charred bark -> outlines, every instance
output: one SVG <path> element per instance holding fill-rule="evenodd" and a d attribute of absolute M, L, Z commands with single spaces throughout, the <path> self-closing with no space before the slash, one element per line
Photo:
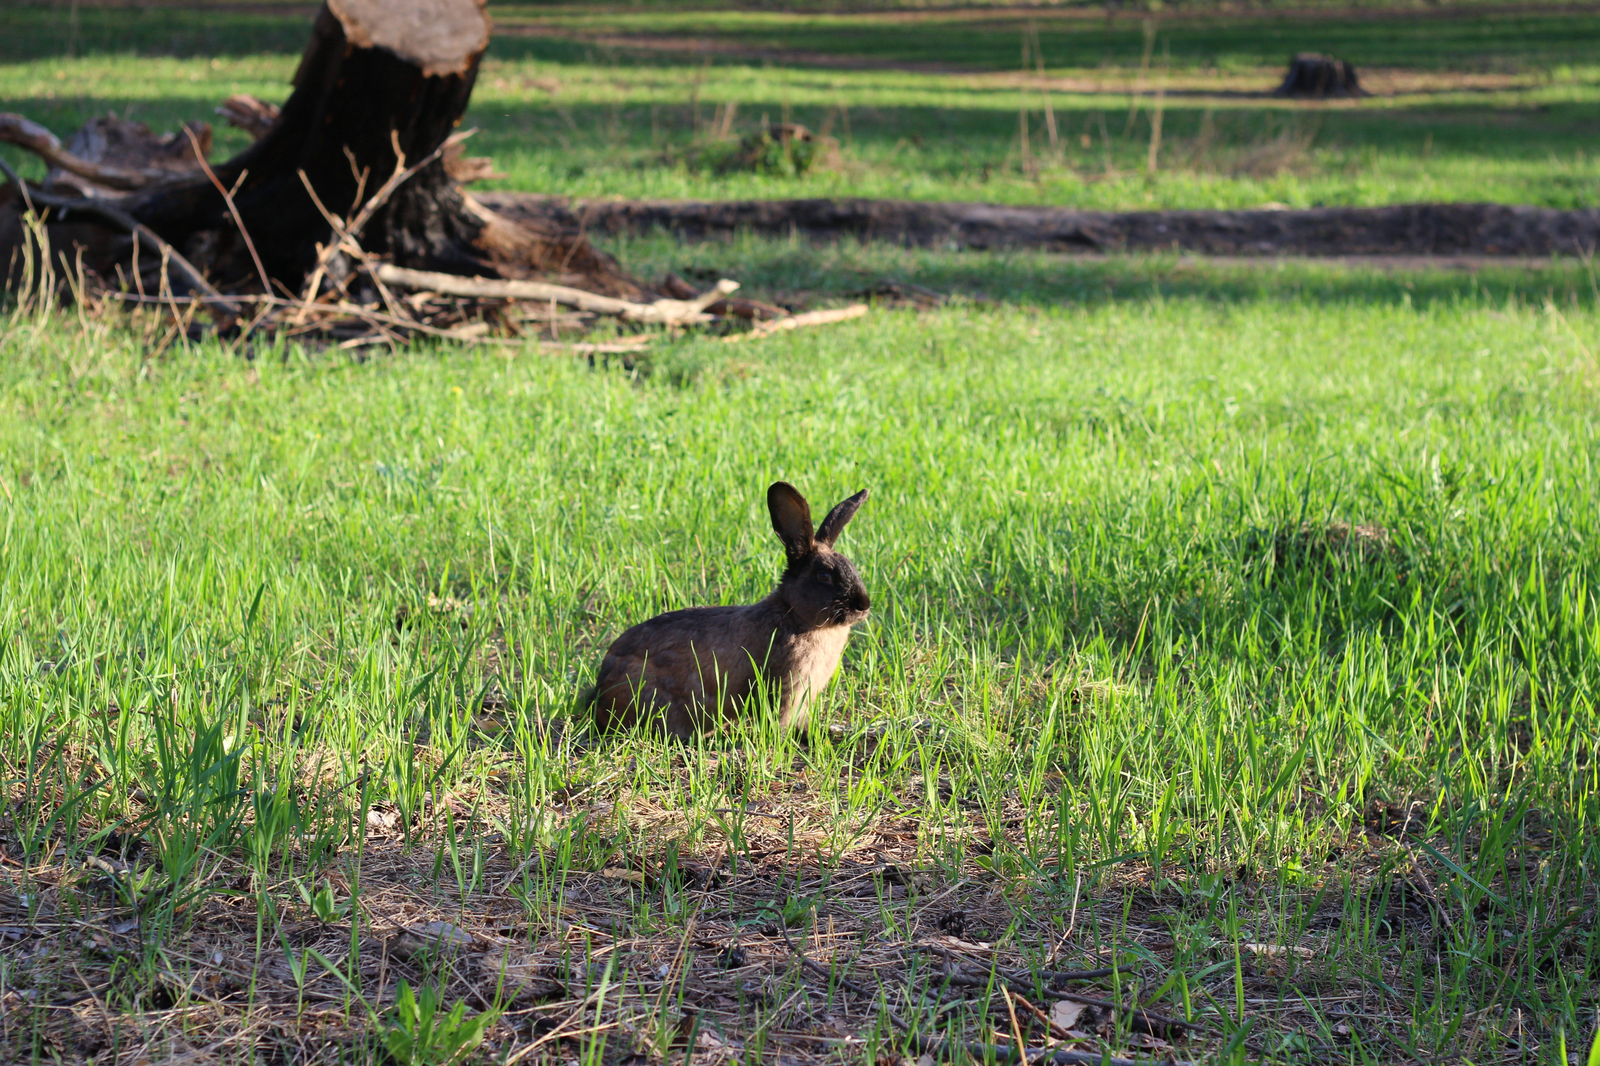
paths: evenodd
<path fill-rule="evenodd" d="M 1360 85 L 1356 70 L 1349 62 L 1314 53 L 1302 53 L 1292 57 L 1284 80 L 1272 95 L 1279 97 L 1315 99 L 1363 97 L 1369 95 Z"/>

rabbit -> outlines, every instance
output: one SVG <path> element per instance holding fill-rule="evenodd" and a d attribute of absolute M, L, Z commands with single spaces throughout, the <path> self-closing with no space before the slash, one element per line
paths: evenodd
<path fill-rule="evenodd" d="M 871 607 L 868 592 L 855 567 L 832 546 L 869 494 L 864 489 L 835 506 L 814 533 L 808 501 L 790 484 L 780 481 L 769 486 L 767 500 L 773 526 L 786 551 L 786 566 L 776 588 L 765 598 L 751 605 L 694 607 L 665 613 L 627 629 L 613 642 L 602 660 L 594 688 L 586 696 L 602 731 L 658 719 L 668 733 L 683 739 L 739 712 L 760 679 L 774 686 L 783 728 L 803 729 L 813 702 L 834 676 L 851 628 L 865 619 Z"/>

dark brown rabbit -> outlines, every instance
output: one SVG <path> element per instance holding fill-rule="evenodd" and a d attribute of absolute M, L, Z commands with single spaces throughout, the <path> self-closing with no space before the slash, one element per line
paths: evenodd
<path fill-rule="evenodd" d="M 640 721 L 661 720 L 669 733 L 685 738 L 739 712 L 759 680 L 773 685 L 784 727 L 802 728 L 813 702 L 834 675 L 852 626 L 865 618 L 871 605 L 866 588 L 853 565 L 831 546 L 869 494 L 865 489 L 835 506 L 814 533 L 808 502 L 793 486 L 777 481 L 766 493 L 773 526 L 785 549 L 788 563 L 774 592 L 752 605 L 690 608 L 668 612 L 630 628 L 617 638 L 603 658 L 592 697 L 596 722 L 601 728 L 626 727 Z"/>

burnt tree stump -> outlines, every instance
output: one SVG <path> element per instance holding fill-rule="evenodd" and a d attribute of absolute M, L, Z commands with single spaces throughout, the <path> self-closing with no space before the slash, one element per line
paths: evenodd
<path fill-rule="evenodd" d="M 81 165 L 71 191 L 104 200 L 181 252 L 220 289 L 261 288 L 260 275 L 238 225 L 248 232 L 274 290 L 299 294 L 333 233 L 324 211 L 346 220 L 398 170 L 427 161 L 376 209 L 360 235 L 361 250 L 403 267 L 450 274 L 518 278 L 554 272 L 599 291 L 632 298 L 639 288 L 579 234 L 552 232 L 496 214 L 465 193 L 454 179 L 456 144 L 445 145 L 465 112 L 492 28 L 482 0 L 326 0 L 315 19 L 288 98 L 274 115 L 269 104 L 253 119 L 256 142 L 232 159 L 211 165 L 215 182 L 194 156 L 209 149 L 209 128 L 203 140 L 177 135 L 189 154 L 183 170 L 152 171 L 144 157 L 123 159 L 116 138 L 100 137 L 101 157 L 92 161 L 119 184 L 97 186 Z M 129 269 L 132 237 L 107 225 L 94 240 L 85 237 L 96 223 L 68 210 L 76 226 L 57 232 L 61 211 L 51 219 L 51 236 L 61 260 L 81 249 L 86 268 L 106 279 Z M 14 184 L 0 188 L 0 273 L 21 239 L 22 198 Z M 230 210 L 217 185 L 234 195 Z M 144 170 L 120 172 L 126 163 Z"/>
<path fill-rule="evenodd" d="M 1350 63 L 1332 57 L 1314 53 L 1301 53 L 1292 57 L 1286 77 L 1272 95 L 1287 98 L 1344 98 L 1363 97 L 1369 95 L 1360 85 L 1356 70 Z"/>

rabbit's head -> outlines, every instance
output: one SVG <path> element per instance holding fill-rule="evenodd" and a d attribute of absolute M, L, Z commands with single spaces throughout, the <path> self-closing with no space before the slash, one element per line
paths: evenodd
<path fill-rule="evenodd" d="M 786 550 L 787 562 L 777 593 L 797 621 L 806 629 L 855 624 L 866 617 L 871 601 L 861 578 L 849 560 L 833 550 L 833 543 L 869 494 L 865 489 L 836 505 L 814 532 L 807 500 L 787 482 L 776 482 L 768 489 L 768 503 L 773 525 Z"/>

